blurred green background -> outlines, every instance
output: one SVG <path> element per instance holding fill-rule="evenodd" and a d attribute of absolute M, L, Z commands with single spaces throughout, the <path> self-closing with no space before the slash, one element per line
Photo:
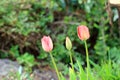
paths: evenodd
<path fill-rule="evenodd" d="M 108 61 L 106 60 L 110 59 L 118 64 L 120 64 L 120 36 L 118 24 L 118 17 L 117 10 L 116 8 L 112 8 L 113 13 L 113 25 L 112 27 L 109 23 L 109 17 L 106 10 L 106 5 L 107 1 L 105 0 L 1 0 L 0 3 L 0 58 L 8 58 L 12 60 L 16 60 L 20 63 L 28 67 L 41 66 L 51 65 L 50 63 L 50 59 L 48 54 L 44 52 L 41 46 L 41 39 L 44 35 L 48 35 L 52 38 L 54 45 L 53 54 L 55 58 L 56 62 L 60 62 L 57 65 L 64 66 L 62 69 L 60 66 L 60 69 L 64 71 L 65 74 L 67 71 L 65 67 L 70 66 L 69 65 L 70 61 L 68 52 L 65 47 L 65 40 L 66 36 L 69 36 L 72 42 L 73 46 L 72 51 L 74 55 L 73 57 L 74 63 L 76 63 L 75 59 L 79 60 L 84 67 L 86 64 L 85 57 L 84 42 L 80 41 L 77 35 L 77 31 L 76 29 L 78 25 L 85 25 L 89 27 L 90 31 L 90 39 L 87 41 L 88 43 L 89 50 L 90 60 L 96 62 L 94 63 L 99 64 L 103 61 Z"/>

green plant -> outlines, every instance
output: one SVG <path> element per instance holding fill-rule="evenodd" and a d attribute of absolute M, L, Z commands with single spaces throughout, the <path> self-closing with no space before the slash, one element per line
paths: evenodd
<path fill-rule="evenodd" d="M 27 53 L 25 53 L 17 58 L 17 60 L 19 63 L 24 65 L 27 71 L 30 70 L 31 73 L 31 68 L 37 64 L 35 61 L 35 60 L 34 56 L 26 52 Z"/>
<path fill-rule="evenodd" d="M 120 56 L 119 52 L 120 54 L 120 49 L 116 47 L 111 48 L 108 52 L 108 59 L 109 59 L 119 64 L 120 64 Z"/>
<path fill-rule="evenodd" d="M 74 69 L 69 68 L 69 74 L 70 80 L 76 80 L 77 76 L 76 78 L 76 72 L 75 74 Z"/>
<path fill-rule="evenodd" d="M 108 80 L 118 80 L 120 78 L 119 73 L 120 75 L 119 70 L 118 65 L 119 67 L 119 65 L 113 61 L 113 62 L 110 60 L 106 62 L 103 62 L 99 65 L 95 64 L 94 62 L 90 61 L 90 63 L 94 66 L 93 71 L 94 74 L 98 74 L 95 76 L 93 77 L 96 77 L 97 79 Z"/>
<path fill-rule="evenodd" d="M 72 55 L 73 55 L 71 51 L 72 45 L 71 41 L 68 36 L 67 38 L 66 36 L 66 48 L 68 49 L 70 58 L 72 69 L 74 73 L 73 59 L 71 58 L 73 58 Z M 71 71 L 71 70 L 70 69 L 70 71 Z"/>
<path fill-rule="evenodd" d="M 19 46 L 17 45 L 12 45 L 9 51 L 1 50 L 0 54 L 1 52 L 1 58 L 4 58 L 9 57 L 7 58 L 12 57 L 10 58 L 15 59 L 20 56 L 19 50 Z"/>
<path fill-rule="evenodd" d="M 55 68 L 58 78 L 58 80 L 60 80 L 60 72 L 59 74 L 58 69 L 55 62 L 54 57 L 53 57 L 51 52 L 50 51 L 50 56 L 52 60 L 52 62 Z"/>
<path fill-rule="evenodd" d="M 48 57 L 48 53 L 47 55 L 44 50 L 42 48 L 40 41 L 37 41 L 38 49 L 39 47 L 40 52 L 39 56 L 36 58 L 41 59 L 46 59 Z"/>
<path fill-rule="evenodd" d="M 85 71 L 84 70 L 80 63 L 80 62 L 77 61 L 77 62 L 79 69 L 78 68 L 79 72 L 79 79 L 82 80 L 87 80 Z"/>
<path fill-rule="evenodd" d="M 20 56 L 19 49 L 18 51 L 19 46 L 17 45 L 15 45 L 11 47 L 9 51 L 10 56 L 13 56 L 11 57 L 16 58 Z"/>

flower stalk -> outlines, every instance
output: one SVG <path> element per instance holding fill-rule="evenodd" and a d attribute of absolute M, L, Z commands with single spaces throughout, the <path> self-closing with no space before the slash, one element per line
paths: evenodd
<path fill-rule="evenodd" d="M 72 43 L 69 37 L 66 37 L 66 48 L 68 49 L 70 58 L 72 69 L 74 72 L 74 67 L 72 57 L 72 52 L 71 51 L 72 47 Z"/>
<path fill-rule="evenodd" d="M 89 58 L 88 49 L 86 40 L 89 39 L 90 35 L 89 30 L 87 26 L 81 25 L 82 26 L 78 26 L 77 29 L 78 36 L 80 40 L 84 41 L 85 47 L 86 55 L 87 69 L 86 73 L 87 71 L 87 80 L 89 80 L 89 69 L 90 71 Z"/>
<path fill-rule="evenodd" d="M 58 78 L 58 80 L 60 80 L 60 77 L 57 66 L 56 65 L 56 64 L 51 52 L 49 52 L 50 54 L 50 56 L 52 60 L 52 62 L 56 71 Z"/>
<path fill-rule="evenodd" d="M 87 68 L 87 80 L 89 80 L 89 71 L 90 67 L 89 60 L 89 56 L 87 44 L 86 39 L 84 42 L 85 44 L 86 56 Z"/>
<path fill-rule="evenodd" d="M 70 59 L 73 72 L 74 72 L 74 67 L 73 63 L 72 54 L 71 50 L 69 51 L 70 55 Z"/>
<path fill-rule="evenodd" d="M 56 65 L 54 58 L 51 52 L 53 48 L 53 44 L 52 39 L 48 36 L 43 36 L 43 38 L 41 40 L 43 50 L 50 53 L 50 56 L 52 60 L 52 62 L 56 71 L 58 78 L 58 80 L 60 80 L 60 77 L 57 66 Z"/>

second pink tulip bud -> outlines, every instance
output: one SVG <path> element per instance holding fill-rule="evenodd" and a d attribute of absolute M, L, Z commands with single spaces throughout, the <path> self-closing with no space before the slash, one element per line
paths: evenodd
<path fill-rule="evenodd" d="M 77 32 L 78 36 L 81 40 L 85 40 L 89 39 L 90 35 L 89 30 L 87 26 L 82 25 L 77 27 Z"/>

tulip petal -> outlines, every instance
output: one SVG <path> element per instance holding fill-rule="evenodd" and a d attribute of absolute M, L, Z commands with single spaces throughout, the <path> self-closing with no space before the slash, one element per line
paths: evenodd
<path fill-rule="evenodd" d="M 48 52 L 52 51 L 53 47 L 53 43 L 51 38 L 48 36 L 43 36 L 42 40 L 41 38 L 42 47 L 44 51 Z"/>
<path fill-rule="evenodd" d="M 88 27 L 87 27 L 83 25 L 77 27 L 77 32 L 79 39 L 84 40 L 90 39 L 89 38 L 90 36 Z"/>

